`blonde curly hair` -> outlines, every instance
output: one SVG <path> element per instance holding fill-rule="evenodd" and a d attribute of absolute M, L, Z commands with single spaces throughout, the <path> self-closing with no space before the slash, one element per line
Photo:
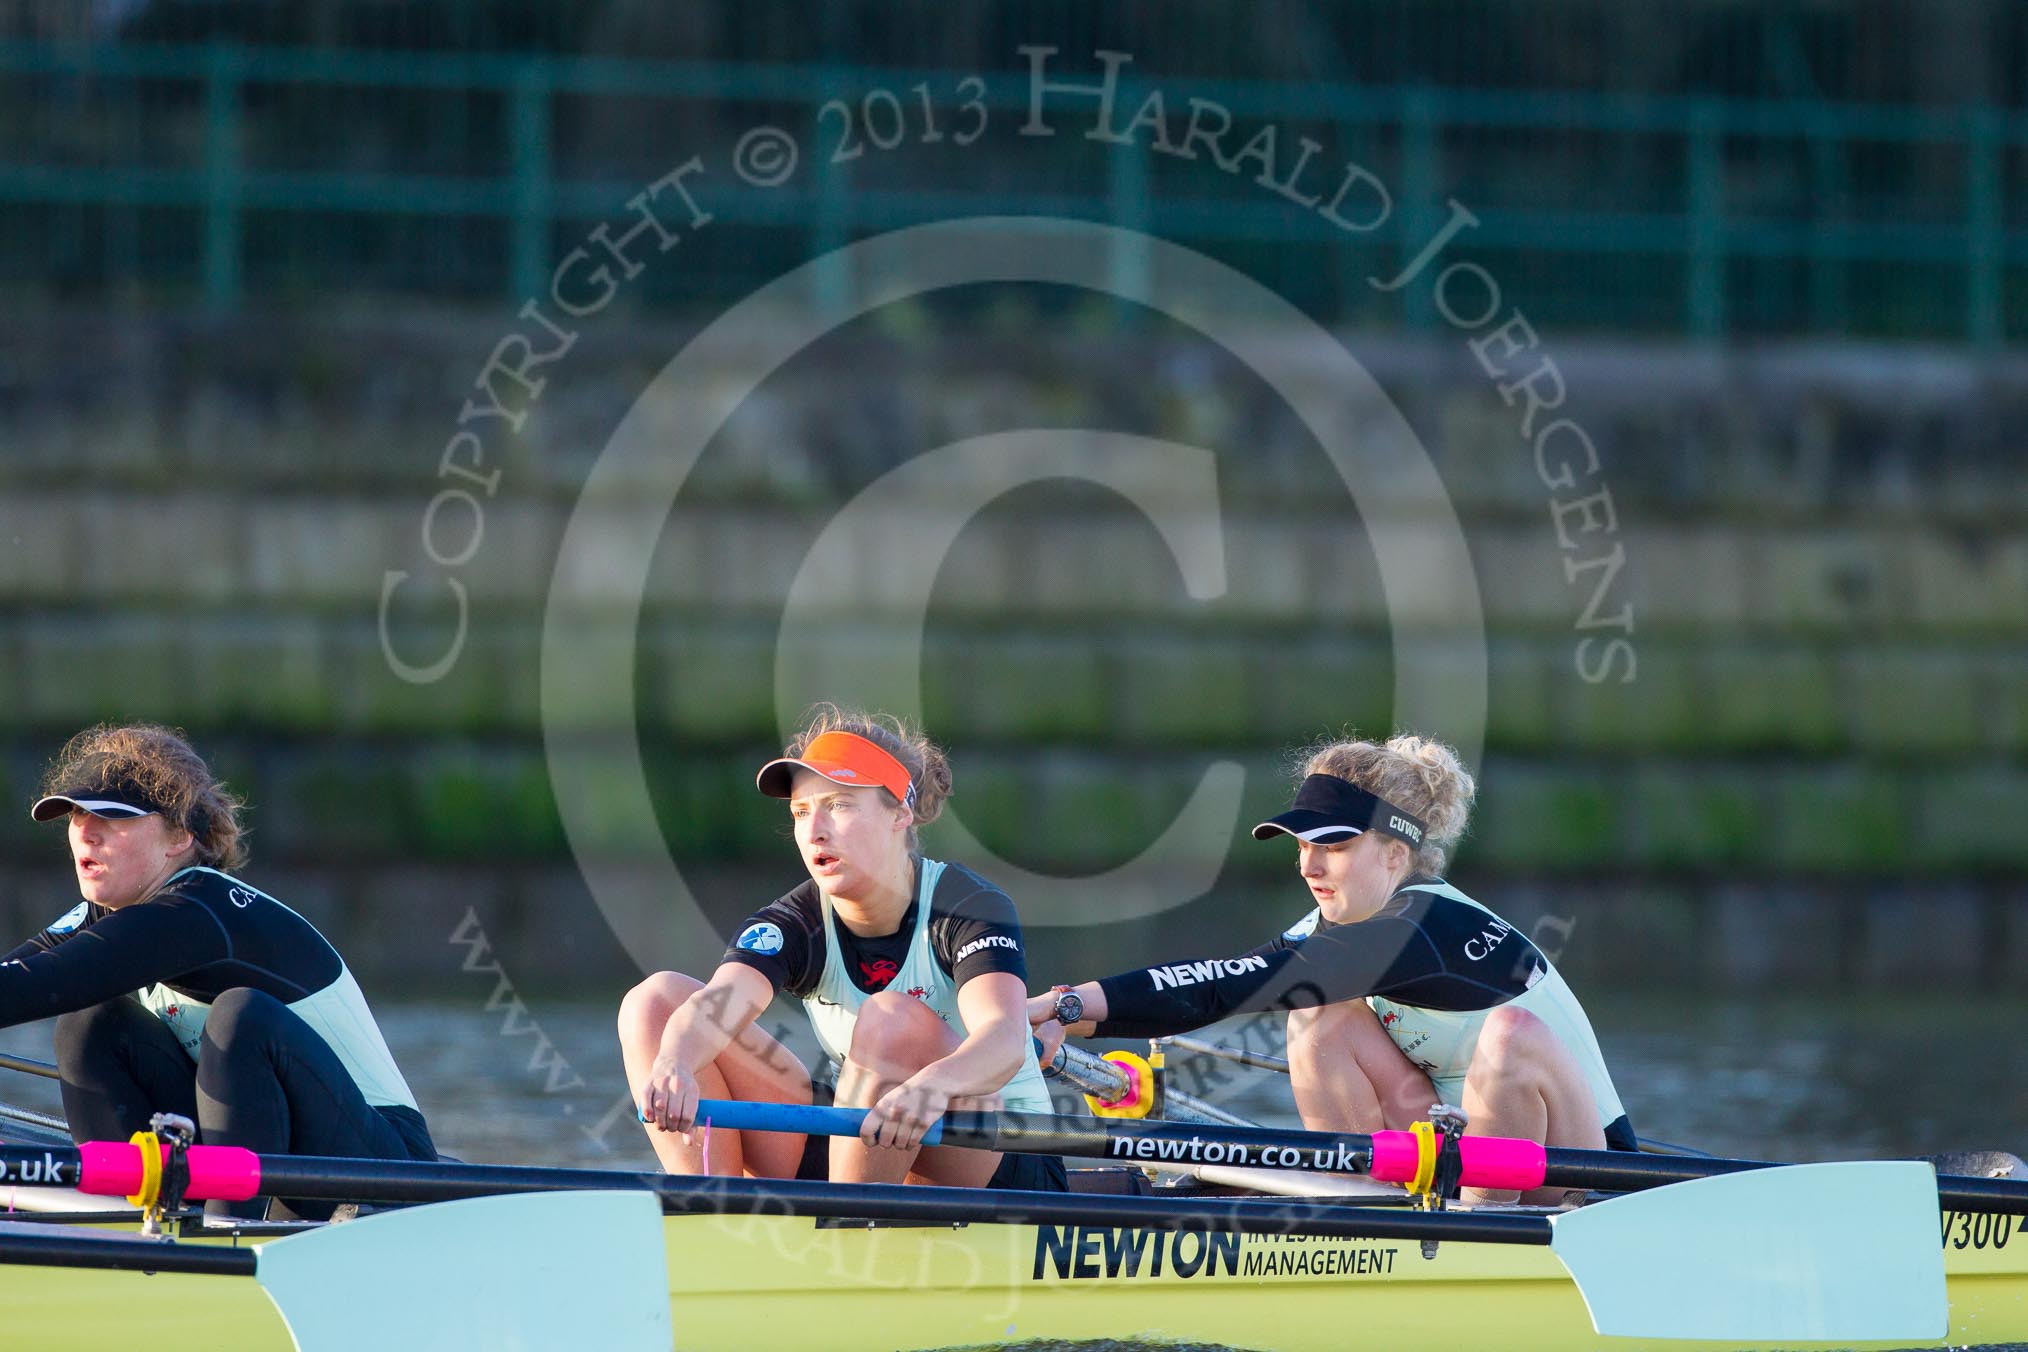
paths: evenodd
<path fill-rule="evenodd" d="M 1477 783 L 1455 750 L 1439 740 L 1400 732 L 1382 743 L 1359 739 L 1324 740 L 1304 748 L 1295 759 L 1297 783 L 1315 773 L 1343 779 L 1422 820 L 1427 830 L 1422 846 L 1414 851 L 1414 872 L 1440 877 L 1467 828 Z"/>

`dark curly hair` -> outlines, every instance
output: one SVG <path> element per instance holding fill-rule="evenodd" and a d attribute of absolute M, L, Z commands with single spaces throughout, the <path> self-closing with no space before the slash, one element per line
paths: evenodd
<path fill-rule="evenodd" d="M 230 871 L 244 865 L 247 858 L 240 813 L 244 803 L 218 780 L 181 731 L 154 724 L 98 725 L 74 735 L 52 762 L 42 780 L 42 794 L 78 797 L 129 787 L 160 807 L 165 822 L 188 832 L 195 841 L 194 855 L 201 864 Z"/>

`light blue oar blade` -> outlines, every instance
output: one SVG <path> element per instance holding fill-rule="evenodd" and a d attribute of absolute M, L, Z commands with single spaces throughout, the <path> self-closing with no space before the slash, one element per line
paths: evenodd
<path fill-rule="evenodd" d="M 1946 1334 L 1949 1318 L 1939 1226 L 1939 1203 L 1933 1167 L 1922 1162 L 1858 1162 L 1803 1165 L 1741 1172 L 1639 1192 L 1553 1217 L 1553 1248 L 1573 1275 L 1600 1334 L 1662 1338 L 1755 1341 L 1934 1341 Z"/>
<path fill-rule="evenodd" d="M 547 1193 L 476 1198 L 396 1210 L 267 1243 L 259 1251 L 257 1278 L 281 1313 L 301 1352 L 359 1352 L 359 1348 L 500 1349 L 595 1348 L 617 1352 L 667 1352 L 673 1343 L 661 1207 L 651 1193 L 610 1191 Z"/>

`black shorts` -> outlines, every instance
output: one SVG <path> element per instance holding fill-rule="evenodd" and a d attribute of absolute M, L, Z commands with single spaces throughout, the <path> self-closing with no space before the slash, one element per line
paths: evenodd
<path fill-rule="evenodd" d="M 1640 1145 L 1627 1115 L 1623 1114 L 1603 1129 L 1608 1150 L 1635 1152 L 1640 1151 Z"/>
<path fill-rule="evenodd" d="M 1003 1153 L 1000 1163 L 985 1186 L 990 1189 L 1068 1192 L 1068 1181 L 1062 1157 L 1053 1155 L 1019 1154 Z M 807 1137 L 803 1155 L 796 1174 L 798 1180 L 823 1181 L 828 1180 L 829 1137 L 812 1135 Z M 820 1081 L 813 1085 L 813 1102 L 822 1107 L 833 1103 L 833 1085 Z"/>

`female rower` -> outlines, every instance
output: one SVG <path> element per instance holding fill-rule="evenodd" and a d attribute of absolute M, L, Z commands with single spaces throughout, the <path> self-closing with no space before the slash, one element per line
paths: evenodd
<path fill-rule="evenodd" d="M 706 983 L 677 972 L 656 973 L 630 991 L 620 1009 L 619 1030 L 629 1082 L 660 1160 L 670 1172 L 825 1177 L 835 1180 L 1062 1190 L 1066 1182 L 1060 1158 L 919 1146 L 924 1132 L 949 1107 L 1052 1111 L 1024 1013 L 1026 978 L 1019 920 L 1007 895 L 973 871 L 921 856 L 915 829 L 937 816 L 952 786 L 943 752 L 901 721 L 820 705 L 780 757 L 761 768 L 756 787 L 786 801 L 808 880 L 752 915 Z M 701 1097 L 809 1104 L 814 1086 L 805 1065 L 754 1023 L 778 990 L 802 998 L 820 1043 L 840 1064 L 835 1102 L 870 1109 L 860 1137 L 831 1140 L 827 1156 L 800 1135 L 696 1129 Z"/>
<path fill-rule="evenodd" d="M 62 1101 L 75 1140 L 126 1140 L 162 1111 L 194 1119 L 204 1143 L 241 1146 L 259 1152 L 433 1161 L 437 1158 L 428 1127 L 344 960 L 308 920 L 232 873 L 245 864 L 241 806 L 179 733 L 154 725 L 101 726 L 74 736 L 53 763 L 31 812 L 36 821 L 64 820 L 81 903 L 0 960 L 0 1027 L 53 1016 Z M 266 1198 L 210 1205 L 214 1213 L 259 1218 Z M 328 1216 L 332 1205 L 297 1202 L 301 1215 Z"/>
<path fill-rule="evenodd" d="M 1309 1129 L 1361 1132 L 1408 1126 L 1438 1101 L 1463 1105 L 1473 1134 L 1524 1137 L 1558 1147 L 1635 1149 L 1636 1142 L 1582 1007 L 1550 962 L 1522 932 L 1441 878 L 1448 856 L 1466 827 L 1476 785 L 1453 750 L 1437 741 L 1403 734 L 1383 744 L 1354 740 L 1319 746 L 1306 755 L 1292 807 L 1254 828 L 1254 838 L 1294 837 L 1297 867 L 1315 905 L 1297 924 L 1236 960 L 1158 965 L 1034 997 L 1028 1010 L 1050 1056 L 1064 1032 L 1111 1037 L 1158 1037 L 1182 1032 L 1246 1011 L 1286 1010 L 1290 1072 L 1298 1110 Z"/>

